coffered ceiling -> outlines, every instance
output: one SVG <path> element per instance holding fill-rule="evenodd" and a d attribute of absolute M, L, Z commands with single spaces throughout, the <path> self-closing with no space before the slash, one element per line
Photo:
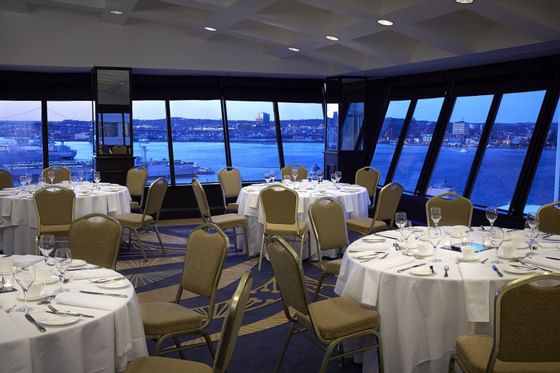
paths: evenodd
<path fill-rule="evenodd" d="M 471 4 L 460 4 L 453 0 L 0 0 L 0 66 L 23 69 L 83 69 L 95 66 L 116 66 L 131 67 L 140 71 L 225 75 L 320 77 L 342 75 L 383 76 L 465 66 L 560 53 L 560 0 L 476 0 Z M 393 26 L 378 25 L 379 18 L 394 22 Z M 326 40 L 327 35 L 339 37 L 338 41 Z M 216 31 L 206 31 L 204 27 L 214 27 Z M 118 16 L 110 11 L 124 12 Z"/>

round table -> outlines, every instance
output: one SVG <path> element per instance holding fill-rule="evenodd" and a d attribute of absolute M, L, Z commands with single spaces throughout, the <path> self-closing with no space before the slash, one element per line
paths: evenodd
<path fill-rule="evenodd" d="M 0 293 L 0 351 L 1 371 L 13 373 L 68 372 L 119 372 L 125 369 L 128 362 L 138 357 L 147 356 L 146 342 L 138 302 L 133 286 L 125 279 L 127 287 L 115 289 L 105 289 L 93 283 L 93 279 L 121 276 L 117 272 L 107 269 L 92 269 L 80 270 L 93 266 L 87 265 L 70 272 L 72 280 L 63 286 L 68 290 L 55 298 L 51 303 L 59 310 L 72 311 L 94 316 L 94 318 L 63 316 L 55 316 L 54 323 L 75 321 L 68 325 L 54 326 L 46 325 L 47 332 L 41 333 L 36 326 L 27 320 L 24 313 L 18 310 L 24 305 L 20 292 Z M 38 266 L 44 266 L 42 257 L 13 255 L 14 262 L 34 263 Z M 47 305 L 39 305 L 37 301 L 33 302 L 27 301 L 33 315 L 45 315 L 44 311 L 48 310 Z M 78 292 L 81 290 L 123 294 L 125 298 L 101 295 L 90 295 Z M 44 293 L 50 294 L 59 287 L 61 283 L 56 282 L 45 286 Z"/>
<path fill-rule="evenodd" d="M 353 298 L 365 305 L 376 308 L 380 315 L 380 329 L 383 345 L 385 372 L 405 373 L 412 372 L 447 372 L 450 354 L 454 351 L 456 338 L 465 334 L 492 334 L 493 304 L 496 291 L 506 283 L 532 271 L 510 267 L 515 261 L 502 259 L 497 266 L 503 276 L 501 278 L 492 267 L 496 254 L 495 249 L 479 252 L 475 262 L 464 262 L 460 252 L 439 248 L 438 253 L 439 262 L 431 263 L 432 257 L 421 258 L 405 255 L 393 246 L 401 235 L 396 231 L 386 231 L 354 241 L 346 250 L 335 290 L 340 296 Z M 536 255 L 525 261 L 553 271 L 560 271 L 560 237 L 548 237 L 540 241 Z M 458 230 L 469 231 L 469 238 L 478 246 L 488 233 L 488 227 L 483 230 L 464 227 L 442 227 L 452 245 L 460 245 Z M 516 251 L 518 257 L 524 256 L 527 251 L 525 231 L 508 231 L 504 244 L 508 244 L 508 238 L 512 242 L 521 243 Z M 373 350 L 363 355 L 364 372 L 372 370 L 376 360 Z M 427 236 L 424 228 L 416 228 L 412 236 L 422 239 Z M 400 270 L 423 262 L 423 266 L 401 271 Z M 449 266 L 448 277 L 445 276 L 444 266 Z M 432 265 L 435 273 L 429 270 Z M 371 255 L 378 251 L 379 255 Z"/>
<path fill-rule="evenodd" d="M 322 191 L 311 183 L 305 182 L 290 183 L 288 186 L 294 188 L 297 192 L 299 197 L 298 206 L 298 218 L 306 221 L 309 226 L 308 208 L 315 200 L 326 197 L 330 197 L 336 200 L 343 206 L 347 218 L 354 217 L 367 216 L 370 202 L 369 196 L 366 188 L 356 185 L 352 185 L 340 184 L 338 188 L 330 182 L 324 181 L 322 187 Z M 251 256 L 259 255 L 260 251 L 260 241 L 263 230 L 264 218 L 263 212 L 259 205 L 259 193 L 268 184 L 255 184 L 242 188 L 237 200 L 239 205 L 238 213 L 247 217 L 248 255 Z M 317 250 L 317 246 L 311 230 L 309 230 L 310 235 L 311 255 L 316 255 Z M 239 235 L 237 239 L 237 247 L 245 247 L 243 235 Z M 299 243 L 295 243 L 295 247 L 299 247 Z M 304 254 L 307 255 L 307 250 L 303 250 Z"/>
<path fill-rule="evenodd" d="M 27 191 L 20 188 L 8 188 L 0 190 L 0 249 L 4 249 L 4 254 L 35 254 L 35 238 L 37 234 L 37 216 L 32 193 L 37 190 L 38 186 L 30 186 Z M 74 219 L 95 212 L 112 215 L 130 212 L 130 202 L 131 198 L 128 189 L 121 185 L 105 183 L 100 184 L 99 189 L 95 189 L 91 183 L 81 183 L 76 186 L 76 198 L 74 210 Z"/>

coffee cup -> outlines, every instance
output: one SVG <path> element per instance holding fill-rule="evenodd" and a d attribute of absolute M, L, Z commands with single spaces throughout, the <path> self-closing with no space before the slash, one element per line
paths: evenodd
<path fill-rule="evenodd" d="M 427 256 L 431 255 L 433 250 L 431 246 L 426 244 L 419 244 L 417 245 L 418 249 L 418 255 L 423 256 Z"/>
<path fill-rule="evenodd" d="M 14 262 L 13 257 L 1 257 L 0 260 L 0 272 L 12 272 L 12 266 L 13 268 Z"/>
<path fill-rule="evenodd" d="M 44 284 L 43 282 L 39 282 L 35 281 L 29 288 L 27 294 L 28 297 L 38 297 L 43 294 Z"/>
<path fill-rule="evenodd" d="M 37 265 L 36 268 L 36 280 L 40 282 L 45 282 L 52 278 L 53 273 L 52 271 L 52 267 L 51 267 L 47 265 Z"/>
<path fill-rule="evenodd" d="M 512 258 L 516 256 L 516 246 L 512 245 L 513 244 L 510 244 L 506 245 L 502 245 L 502 252 L 504 257 L 507 258 Z"/>
<path fill-rule="evenodd" d="M 462 246 L 462 251 L 463 259 L 466 260 L 474 260 L 475 258 L 475 248 L 472 246 L 468 245 L 463 247 Z"/>

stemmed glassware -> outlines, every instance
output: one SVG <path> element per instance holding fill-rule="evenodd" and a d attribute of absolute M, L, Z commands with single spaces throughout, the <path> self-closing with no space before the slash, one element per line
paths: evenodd
<path fill-rule="evenodd" d="M 497 209 L 494 207 L 490 206 L 486 208 L 485 215 L 490 224 L 491 228 L 489 229 L 492 231 L 494 227 L 494 224 L 497 219 L 498 215 L 497 214 Z"/>
<path fill-rule="evenodd" d="M 275 172 L 276 171 L 272 170 L 268 173 L 270 174 L 271 183 L 274 183 L 275 181 Z"/>
<path fill-rule="evenodd" d="M 504 233 L 502 229 L 497 227 L 493 229 L 492 229 L 489 234 L 489 238 L 491 246 L 496 249 L 496 253 L 494 263 L 499 263 L 499 250 L 504 240 Z"/>
<path fill-rule="evenodd" d="M 264 175 L 264 179 L 266 184 L 269 184 L 271 181 L 270 173 L 269 172 L 265 172 Z"/>
<path fill-rule="evenodd" d="M 101 176 L 99 171 L 94 171 L 93 177 L 95 185 L 96 185 L 96 189 L 99 189 L 99 183 L 101 180 Z"/>
<path fill-rule="evenodd" d="M 435 228 L 438 228 L 438 224 L 442 217 L 442 212 L 440 207 L 431 207 L 430 210 L 430 218 Z"/>
<path fill-rule="evenodd" d="M 47 173 L 47 175 L 49 179 L 51 184 L 54 184 L 55 176 L 55 171 L 53 170 L 49 170 Z"/>
<path fill-rule="evenodd" d="M 430 243 L 432 244 L 433 250 L 433 257 L 432 262 L 439 262 L 438 255 L 438 247 L 442 239 L 442 232 L 437 226 L 429 228 L 429 229 L 428 235 L 429 233 Z"/>
<path fill-rule="evenodd" d="M 337 184 L 339 183 L 342 177 L 342 172 L 340 170 L 336 170 L 338 171 L 335 171 L 336 180 Z"/>
<path fill-rule="evenodd" d="M 66 247 L 60 247 L 55 250 L 54 258 L 55 262 L 55 266 L 57 271 L 57 275 L 61 284 L 60 288 L 57 290 L 57 294 L 65 291 L 63 286 L 65 279 L 66 272 L 71 263 L 72 259 L 71 254 L 71 250 Z"/>
<path fill-rule="evenodd" d="M 50 234 L 47 234 L 39 236 L 38 245 L 39 249 L 42 254 L 43 255 L 45 264 L 47 264 L 49 256 L 54 249 L 55 247 L 55 240 L 54 235 Z"/>
<path fill-rule="evenodd" d="M 291 173 L 293 182 L 296 182 L 298 177 L 298 169 L 294 167 L 294 168 L 291 169 Z"/>
<path fill-rule="evenodd" d="M 321 183 L 323 180 L 323 171 L 321 170 L 319 170 L 317 171 L 318 183 Z"/>
<path fill-rule="evenodd" d="M 31 286 L 35 281 L 36 277 L 35 265 L 28 265 L 24 266 L 16 265 L 15 268 L 15 281 L 18 283 L 22 290 L 24 298 L 24 311 L 26 314 L 29 310 L 27 304 L 27 295 L 29 290 Z"/>
<path fill-rule="evenodd" d="M 406 226 L 408 221 L 406 212 L 396 212 L 395 217 L 395 223 L 399 229 L 402 240 L 404 241 L 404 229 Z"/>
<path fill-rule="evenodd" d="M 538 236 L 538 221 L 536 215 L 533 213 L 529 213 L 527 216 L 526 225 L 529 229 L 528 233 L 529 241 L 529 251 L 527 255 L 528 256 L 530 257 L 534 255 L 534 247 L 535 241 Z"/>

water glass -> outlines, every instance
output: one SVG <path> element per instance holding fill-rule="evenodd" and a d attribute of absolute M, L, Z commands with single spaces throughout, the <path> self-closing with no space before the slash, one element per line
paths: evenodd
<path fill-rule="evenodd" d="M 436 226 L 434 227 L 429 228 L 428 233 L 433 249 L 433 257 L 432 262 L 437 262 L 441 261 L 438 257 L 438 248 L 443 236 L 441 230 L 441 229 Z"/>
<path fill-rule="evenodd" d="M 54 259 L 55 263 L 55 267 L 57 271 L 57 275 L 61 284 L 60 288 L 56 291 L 59 293 L 65 291 L 63 285 L 65 280 L 66 272 L 72 261 L 71 250 L 66 247 L 60 247 L 55 250 Z"/>
<path fill-rule="evenodd" d="M 51 184 L 54 184 L 55 176 L 55 171 L 53 170 L 49 170 L 47 173 L 47 175 L 49 179 Z"/>
<path fill-rule="evenodd" d="M 24 266 L 22 265 L 15 265 L 15 280 L 22 290 L 24 298 L 24 311 L 26 314 L 29 310 L 27 304 L 27 295 L 29 290 L 31 286 L 35 281 L 36 277 L 35 265 L 30 265 L 28 264 Z"/>
<path fill-rule="evenodd" d="M 321 183 L 323 180 L 323 171 L 319 170 L 317 171 L 318 183 Z"/>
<path fill-rule="evenodd" d="M 43 255 L 45 264 L 47 264 L 50 253 L 51 254 L 55 247 L 55 239 L 54 235 L 50 234 L 47 234 L 39 236 L 38 242 L 38 246 L 41 253 Z"/>
<path fill-rule="evenodd" d="M 275 172 L 276 171 L 272 170 L 268 173 L 270 174 L 271 183 L 274 183 L 275 181 Z"/>
<path fill-rule="evenodd" d="M 297 181 L 298 177 L 298 169 L 296 168 L 292 168 L 291 172 L 292 178 L 294 182 Z"/>
<path fill-rule="evenodd" d="M 442 217 L 442 212 L 440 207 L 431 207 L 430 210 L 430 218 L 435 228 L 436 227 L 437 229 L 438 225 L 438 224 Z"/>
<path fill-rule="evenodd" d="M 407 216 L 406 212 L 396 212 L 395 217 L 395 223 L 399 229 L 402 238 L 404 241 L 404 235 L 403 228 L 406 226 L 407 222 Z"/>
<path fill-rule="evenodd" d="M 538 221 L 536 215 L 533 213 L 529 213 L 527 216 L 526 225 L 529 229 L 528 233 L 529 243 L 529 253 L 526 255 L 530 257 L 534 255 L 534 247 L 535 241 L 538 236 Z"/>
<path fill-rule="evenodd" d="M 94 171 L 93 177 L 95 185 L 96 185 L 96 189 L 99 189 L 99 183 L 101 180 L 101 176 L 99 171 Z"/>
<path fill-rule="evenodd" d="M 486 208 L 485 215 L 490 224 L 491 228 L 490 229 L 492 232 L 494 225 L 495 221 L 496 221 L 498 216 L 497 213 L 497 208 L 495 207 L 490 206 Z"/>
<path fill-rule="evenodd" d="M 266 184 L 269 184 L 271 181 L 270 173 L 269 172 L 265 172 L 264 175 L 264 179 Z"/>
<path fill-rule="evenodd" d="M 499 263 L 499 250 L 504 240 L 504 231 L 500 228 L 496 227 L 489 232 L 489 237 L 490 243 L 492 248 L 495 248 L 495 258 L 494 263 Z"/>

